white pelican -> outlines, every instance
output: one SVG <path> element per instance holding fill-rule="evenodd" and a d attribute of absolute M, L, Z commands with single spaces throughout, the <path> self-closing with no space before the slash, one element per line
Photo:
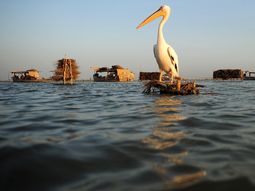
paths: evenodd
<path fill-rule="evenodd" d="M 163 17 L 159 25 L 158 32 L 157 43 L 154 47 L 154 55 L 158 64 L 160 72 L 160 78 L 159 80 L 161 81 L 163 71 L 167 74 L 168 74 L 173 83 L 173 79 L 180 79 L 179 76 L 178 56 L 177 55 L 174 49 L 169 45 L 166 42 L 163 35 L 163 29 L 164 25 L 168 19 L 171 12 L 170 6 L 164 5 L 159 8 L 159 9 L 137 26 L 137 30 L 138 29 L 149 23 L 157 18 L 161 16 Z"/>

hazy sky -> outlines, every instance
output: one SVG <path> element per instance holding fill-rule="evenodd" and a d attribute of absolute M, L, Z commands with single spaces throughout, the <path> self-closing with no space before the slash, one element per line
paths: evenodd
<path fill-rule="evenodd" d="M 238 68 L 255 71 L 255 0 L 249 0 L 121 0 L 0 0 L 0 80 L 6 80 L 10 71 L 34 68 L 38 69 L 43 77 L 47 77 L 51 75 L 50 71 L 54 70 L 56 60 L 63 58 L 66 54 L 70 57 L 76 59 L 80 67 L 81 75 L 80 79 L 90 79 L 94 73 L 90 70 L 90 66 L 109 66 L 118 64 L 128 68 L 135 72 L 138 78 L 138 71 L 159 71 L 153 55 L 153 46 L 156 42 L 157 30 L 160 18 L 139 30 L 135 27 L 143 20 L 162 5 L 167 3 L 172 9 L 172 13 L 164 29 L 165 40 L 174 47 L 179 57 L 179 64 L 181 76 L 190 78 L 211 77 L 213 70 L 223 68 Z"/>

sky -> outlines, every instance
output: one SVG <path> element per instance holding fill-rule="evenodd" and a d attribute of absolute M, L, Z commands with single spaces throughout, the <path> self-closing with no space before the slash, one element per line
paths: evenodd
<path fill-rule="evenodd" d="M 166 40 L 175 50 L 179 57 L 180 76 L 184 78 L 211 78 L 214 70 L 228 68 L 239 68 L 245 70 L 255 71 L 255 0 L 249 0 L 120 0 L 21 0 L 0 0 L 0 80 L 8 80 L 10 71 L 24 70 L 32 68 L 38 69 L 43 77 L 51 77 L 56 61 L 66 55 L 77 60 L 81 74 L 79 79 L 90 79 L 94 75 L 90 67 L 120 65 L 135 72 L 137 79 L 140 71 L 149 72 L 158 71 L 158 67 L 153 54 L 153 47 L 157 39 L 157 31 L 160 18 L 147 25 L 140 30 L 136 30 L 136 26 L 162 5 L 170 5 L 172 12 L 164 28 L 164 36 Z"/>

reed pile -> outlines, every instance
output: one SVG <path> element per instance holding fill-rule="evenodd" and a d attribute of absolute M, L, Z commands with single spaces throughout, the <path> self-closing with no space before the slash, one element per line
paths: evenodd
<path fill-rule="evenodd" d="M 54 75 L 52 77 L 53 80 L 56 81 L 72 81 L 78 79 L 80 72 L 79 73 L 79 68 L 75 59 L 65 58 L 58 60 L 56 64 L 56 69 L 54 71 Z"/>
<path fill-rule="evenodd" d="M 158 80 L 160 76 L 160 73 L 158 72 L 140 72 L 139 76 L 139 80 L 143 81 L 148 80 Z"/>
<path fill-rule="evenodd" d="M 199 88 L 197 87 L 203 87 L 198 85 L 194 82 L 183 82 L 179 80 L 179 81 L 173 83 L 167 82 L 162 82 L 155 80 L 153 81 L 149 81 L 149 82 L 145 84 L 145 88 L 143 91 L 143 93 L 148 94 L 156 92 L 159 92 L 160 94 L 179 95 L 195 95 L 199 94 Z"/>
<path fill-rule="evenodd" d="M 221 79 L 225 80 L 232 79 L 243 79 L 243 75 L 244 75 L 243 71 L 240 69 L 222 69 L 220 70 L 214 71 L 213 74 L 213 78 L 216 79 Z"/>

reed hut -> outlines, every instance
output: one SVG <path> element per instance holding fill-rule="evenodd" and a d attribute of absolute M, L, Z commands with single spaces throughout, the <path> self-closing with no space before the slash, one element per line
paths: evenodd
<path fill-rule="evenodd" d="M 102 67 L 98 68 L 99 67 L 93 67 L 91 68 L 95 71 L 94 72 L 93 78 L 95 82 L 124 82 L 133 81 L 135 77 L 134 73 L 130 71 L 130 70 L 119 65 L 115 65 L 110 68 L 106 67 Z"/>
<path fill-rule="evenodd" d="M 68 58 L 64 58 L 59 60 L 58 60 L 56 64 L 56 68 L 54 72 L 54 74 L 52 78 L 55 81 L 63 81 L 64 84 L 73 84 L 75 80 L 77 80 L 79 76 L 80 72 L 79 73 L 79 68 L 75 59 Z"/>
<path fill-rule="evenodd" d="M 40 75 L 38 70 L 34 69 L 28 69 L 30 70 L 22 71 L 15 71 L 11 72 L 12 76 L 13 83 L 14 82 L 39 82 L 40 79 L 41 81 Z"/>
<path fill-rule="evenodd" d="M 244 78 L 242 79 L 247 80 L 255 80 L 255 72 L 245 71 L 244 74 Z"/>

